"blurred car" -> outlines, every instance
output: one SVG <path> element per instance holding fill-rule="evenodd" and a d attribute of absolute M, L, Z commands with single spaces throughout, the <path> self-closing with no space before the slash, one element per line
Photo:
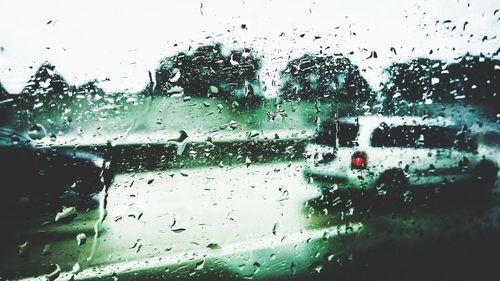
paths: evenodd
<path fill-rule="evenodd" d="M 113 178 L 113 174 L 106 160 L 102 157 L 89 153 L 70 148 L 55 148 L 36 142 L 27 135 L 21 134 L 5 128 L 0 128 L 0 159 L 2 163 L 0 170 L 0 179 L 3 188 L 2 207 L 12 207 L 24 202 L 28 206 L 35 208 L 42 206 L 58 208 L 65 205 L 86 205 L 91 201 L 91 196 L 97 193 L 110 184 Z"/>
<path fill-rule="evenodd" d="M 427 185 L 457 182 L 471 180 L 475 183 L 470 188 L 487 189 L 496 180 L 497 166 L 496 160 L 478 155 L 478 142 L 465 127 L 443 118 L 403 117 L 359 116 L 329 121 L 321 125 L 316 135 L 306 147 L 306 155 L 307 163 L 305 171 L 306 175 L 338 184 L 341 188 L 374 189 L 381 195 L 402 195 L 411 185 Z"/>

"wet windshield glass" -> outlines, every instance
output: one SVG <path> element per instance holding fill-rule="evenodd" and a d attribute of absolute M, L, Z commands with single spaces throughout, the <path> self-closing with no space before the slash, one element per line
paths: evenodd
<path fill-rule="evenodd" d="M 500 275 L 500 94 L 500 13 L 499 0 L 380 0 L 376 1 L 302 0 L 133 1 L 129 0 L 0 0 L 0 215 L 0 280 L 270 280 L 497 280 Z"/>

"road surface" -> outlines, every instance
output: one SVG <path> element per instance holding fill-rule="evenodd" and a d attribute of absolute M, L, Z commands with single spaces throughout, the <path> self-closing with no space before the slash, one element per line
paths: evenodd
<path fill-rule="evenodd" d="M 119 174 L 109 191 L 107 213 L 94 246 L 94 227 L 99 215 L 99 210 L 79 211 L 72 221 L 64 223 L 53 223 L 55 214 L 42 214 L 29 223 L 25 221 L 10 221 L 5 229 L 1 257 L 0 275 L 4 278 L 25 278 L 29 280 L 43 280 L 57 276 L 61 280 L 99 280 L 103 278 L 144 279 L 244 279 L 320 279 L 335 275 L 364 280 L 367 276 L 383 276 L 388 268 L 400 268 L 387 276 L 399 279 L 405 271 L 416 279 L 423 276 L 416 264 L 435 266 L 452 276 L 448 268 L 467 264 L 473 269 L 498 271 L 490 262 L 488 254 L 499 253 L 500 209 L 496 195 L 488 199 L 468 199 L 455 204 L 432 204 L 400 209 L 369 209 L 357 216 L 351 208 L 340 210 L 313 206 L 320 194 L 316 185 L 303 176 L 303 162 L 294 162 L 215 167 L 208 167 Z M 86 243 L 78 247 L 76 236 L 85 233 Z M 61 270 L 61 274 L 49 275 L 56 268 L 55 263 Z M 28 241 L 28 247 L 18 247 Z M 444 263 L 435 259 L 448 259 Z M 470 264 L 474 259 L 478 264 Z"/>

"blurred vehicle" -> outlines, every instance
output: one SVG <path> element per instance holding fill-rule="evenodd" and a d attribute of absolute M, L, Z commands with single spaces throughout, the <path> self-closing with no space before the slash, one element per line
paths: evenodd
<path fill-rule="evenodd" d="M 100 156 L 70 148 L 54 148 L 33 140 L 28 135 L 24 135 L 5 128 L 0 128 L 0 159 L 2 165 L 0 169 L 0 180 L 3 191 L 2 200 L 2 207 L 25 206 L 32 208 L 44 207 L 57 208 L 66 205 L 87 205 L 92 201 L 91 196 L 110 184 L 113 178 L 113 174 L 106 160 Z"/>
<path fill-rule="evenodd" d="M 361 116 L 329 121 L 321 125 L 318 131 L 306 148 L 307 163 L 305 174 L 315 178 L 325 179 L 343 188 L 350 188 L 376 190 L 378 195 L 402 195 L 412 186 L 452 183 L 472 180 L 471 188 L 488 190 L 496 180 L 497 166 L 495 160 L 478 154 L 478 144 L 476 139 L 467 128 L 444 118 L 402 117 Z"/>

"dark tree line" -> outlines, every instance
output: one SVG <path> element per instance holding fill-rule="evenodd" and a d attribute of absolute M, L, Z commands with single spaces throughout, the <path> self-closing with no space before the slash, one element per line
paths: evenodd
<path fill-rule="evenodd" d="M 104 95 L 111 96 L 103 91 L 98 85 L 97 81 L 91 81 L 79 86 L 69 85 L 63 77 L 57 71 L 56 67 L 48 63 L 43 63 L 37 70 L 34 75 L 32 75 L 19 95 L 9 95 L 4 93 L 14 100 L 1 106 L 0 109 L 6 112 L 25 110 L 29 111 L 29 118 L 33 120 L 43 120 L 47 129 L 63 128 L 68 127 L 73 120 L 92 118 L 86 112 L 89 108 L 98 107 L 109 103 L 113 103 L 113 99 L 104 99 Z"/>
<path fill-rule="evenodd" d="M 0 125 L 3 125 L 8 121 L 9 117 L 9 112 L 7 112 L 6 107 L 9 106 L 7 101 L 10 97 L 9 98 L 8 93 L 6 90 L 3 86 L 1 82 L 0 83 Z"/>
<path fill-rule="evenodd" d="M 168 95 L 182 92 L 186 95 L 200 97 L 212 97 L 233 100 L 231 99 L 256 98 L 260 93 L 260 84 L 259 73 L 261 66 L 261 59 L 255 55 L 253 51 L 247 48 L 239 50 L 232 50 L 228 53 L 224 55 L 221 44 L 202 46 L 196 49 L 190 54 L 182 52 L 170 57 L 164 58 L 156 72 L 156 84 L 155 93 Z"/>
<path fill-rule="evenodd" d="M 384 104 L 387 107 L 397 107 L 399 103 L 403 102 L 408 103 L 417 103 L 429 100 L 441 102 L 471 102 L 483 104 L 500 105 L 500 99 L 498 93 L 498 80 L 500 68 L 499 61 L 481 56 L 464 55 L 458 62 L 448 64 L 442 61 L 423 58 L 414 59 L 404 63 L 394 63 L 386 69 L 389 78 L 382 93 L 385 99 Z"/>
<path fill-rule="evenodd" d="M 462 58 L 460 62 L 449 65 L 449 72 L 450 86 L 447 90 L 451 92 L 456 91 L 455 97 L 457 95 L 465 96 L 465 98 L 478 102 L 485 103 L 493 103 L 500 107 L 499 84 L 500 64 L 498 60 L 493 60 L 493 59 L 480 56 L 473 56 L 467 55 Z"/>
<path fill-rule="evenodd" d="M 437 90 L 437 84 L 434 83 L 439 80 L 445 64 L 440 61 L 423 58 L 419 58 L 403 63 L 394 63 L 385 70 L 389 77 L 383 91 L 386 99 L 389 102 L 399 99 L 410 101 L 420 101 L 427 96 L 431 97 Z"/>
<path fill-rule="evenodd" d="M 282 80 L 282 85 L 279 90 L 280 94 L 287 100 L 322 100 L 336 102 L 367 101 L 371 96 L 371 89 L 368 83 L 361 74 L 359 68 L 355 65 L 347 58 L 340 56 L 316 55 L 307 54 L 299 58 L 294 59 L 287 63 L 286 68 L 279 73 Z"/>
<path fill-rule="evenodd" d="M 64 104 L 76 100 L 81 99 L 81 96 L 77 98 L 76 95 L 83 95 L 87 98 L 97 95 L 105 95 L 104 91 L 99 86 L 97 80 L 90 81 L 79 86 L 69 85 L 65 79 L 57 72 L 56 67 L 48 63 L 43 63 L 27 83 L 27 84 L 20 94 L 23 94 L 34 103 L 40 102 L 45 103 L 45 106 L 53 107 L 52 103 L 62 102 Z"/>
<path fill-rule="evenodd" d="M 34 75 L 32 75 L 21 93 L 22 98 L 28 109 L 32 110 L 35 112 L 39 112 L 62 109 L 62 108 L 70 106 L 71 96 L 69 93 L 70 88 L 66 80 L 56 71 L 56 67 L 46 62 L 38 68 Z"/>
<path fill-rule="evenodd" d="M 452 63 L 424 58 L 419 58 L 404 62 L 393 63 L 385 70 L 388 75 L 388 80 L 379 94 L 383 99 L 383 108 L 389 111 L 402 105 L 425 104 L 429 101 L 436 102 L 471 102 L 496 105 L 500 104 L 497 81 L 500 69 L 499 61 L 482 56 L 467 55 Z M 261 58 L 248 48 L 225 52 L 220 44 L 199 47 L 190 53 L 182 52 L 164 59 L 156 71 L 156 87 L 152 90 L 155 95 L 173 95 L 181 92 L 185 95 L 197 97 L 209 97 L 258 104 L 262 99 L 262 92 L 259 74 L 262 64 Z M 298 101 L 296 100 L 350 103 L 354 105 L 373 100 L 376 95 L 362 75 L 360 69 L 347 58 L 337 55 L 317 55 L 307 54 L 289 61 L 280 74 L 281 84 L 277 93 L 286 101 Z M 100 104 L 104 99 L 98 102 L 91 97 L 106 95 L 95 80 L 78 87 L 69 85 L 52 64 L 44 63 L 30 79 L 21 93 L 23 97 L 20 102 L 27 104 L 27 108 L 37 112 L 62 110 L 72 103 L 85 102 Z M 7 91 L 0 85 L 0 93 L 5 96 Z M 148 93 L 147 89 L 140 93 Z"/>
<path fill-rule="evenodd" d="M 0 96 L 2 96 L 2 97 L 8 94 L 8 93 L 3 86 L 1 82 L 0 83 Z"/>
<path fill-rule="evenodd" d="M 69 85 L 65 80 L 60 74 L 56 72 L 55 66 L 48 63 L 44 63 L 38 69 L 33 76 L 31 76 L 25 87 L 22 91 L 23 94 L 27 94 L 31 96 L 37 96 L 37 97 L 53 95 L 61 95 L 69 90 Z"/>

